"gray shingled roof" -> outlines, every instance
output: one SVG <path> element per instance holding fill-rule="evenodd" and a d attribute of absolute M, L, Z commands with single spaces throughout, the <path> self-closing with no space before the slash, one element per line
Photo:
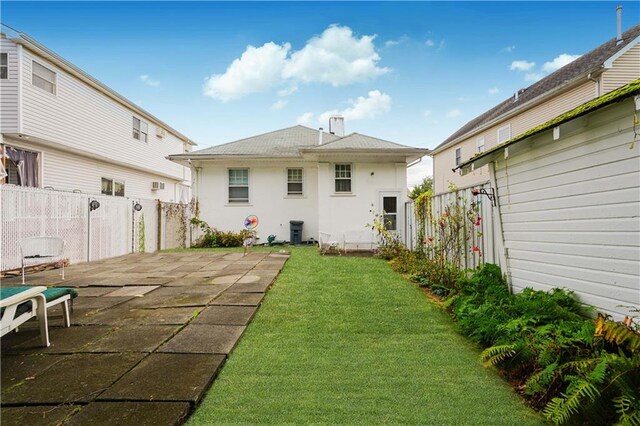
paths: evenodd
<path fill-rule="evenodd" d="M 328 143 L 310 148 L 313 151 L 321 151 L 340 150 L 344 149 L 349 150 L 374 149 L 384 150 L 413 149 L 413 148 L 377 138 L 372 137 L 356 133 L 352 133 L 348 135 Z"/>
<path fill-rule="evenodd" d="M 291 127 L 274 131 L 212 147 L 192 152 L 187 155 L 190 157 L 207 156 L 254 156 L 269 157 L 273 156 L 278 157 L 299 157 L 299 148 L 318 146 L 319 131 L 300 125 Z M 323 131 L 323 142 L 330 142 L 340 138 L 336 136 Z"/>
<path fill-rule="evenodd" d="M 623 43 L 616 45 L 616 38 L 612 39 L 591 51 L 523 90 L 519 92 L 518 101 L 514 102 L 513 96 L 504 101 L 470 121 L 450 136 L 434 149 L 437 150 L 454 140 L 510 112 L 520 106 L 580 76 L 600 67 L 610 58 L 640 35 L 640 25 L 636 25 L 622 34 Z"/>
<path fill-rule="evenodd" d="M 395 150 L 407 150 L 413 154 L 418 151 L 425 151 L 423 155 L 427 154 L 427 150 L 407 146 L 364 135 L 353 133 L 341 138 L 335 135 L 323 132 L 323 144 L 318 146 L 319 131 L 300 125 L 295 126 L 263 134 L 216 146 L 188 153 L 169 156 L 175 159 L 182 158 L 193 158 L 217 156 L 281 157 L 301 157 L 301 150 L 309 152 L 340 150 Z"/>

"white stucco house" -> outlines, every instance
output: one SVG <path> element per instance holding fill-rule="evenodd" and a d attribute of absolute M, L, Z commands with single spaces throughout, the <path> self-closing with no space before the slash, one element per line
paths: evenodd
<path fill-rule="evenodd" d="M 488 167 L 491 183 L 497 194 L 497 203 L 493 210 L 496 226 L 494 240 L 499 246 L 500 262 L 515 292 L 527 287 L 543 290 L 559 287 L 574 291 L 582 302 L 590 304 L 618 319 L 633 314 L 631 309 L 640 307 L 640 133 L 637 120 L 640 113 L 640 78 L 607 94 L 585 103 L 533 129 L 462 162 L 457 168 L 464 176 L 482 167 Z"/>
<path fill-rule="evenodd" d="M 257 231 L 261 243 L 266 241 L 268 235 L 276 235 L 279 240 L 290 240 L 290 221 L 303 221 L 302 240 L 320 239 L 320 233 L 340 236 L 349 242 L 349 236 L 368 232 L 365 224 L 373 222 L 372 210 L 379 212 L 384 210 L 393 223 L 391 227 L 404 239 L 406 235 L 404 222 L 407 197 L 407 166 L 427 154 L 429 150 L 410 147 L 356 133 L 340 136 L 340 130 L 335 134 L 298 125 L 197 151 L 168 156 L 172 161 L 192 167 L 194 194 L 200 205 L 201 219 L 221 230 L 241 230 L 246 216 L 255 215 L 259 220 Z M 340 119 L 334 119 L 338 129 L 344 128 Z"/>
<path fill-rule="evenodd" d="M 190 151 L 194 144 L 190 139 L 28 36 L 3 25 L 0 34 L 0 159 L 8 176 L 0 178 L 0 184 L 14 185 L 104 195 L 189 202 L 191 177 L 189 168 L 165 159 L 168 154 Z"/>

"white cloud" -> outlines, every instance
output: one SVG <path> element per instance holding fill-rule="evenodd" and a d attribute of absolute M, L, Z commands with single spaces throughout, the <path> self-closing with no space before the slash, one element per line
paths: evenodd
<path fill-rule="evenodd" d="M 497 87 L 493 87 L 493 88 L 488 89 L 488 93 L 491 95 L 495 95 L 499 93 L 500 91 Z"/>
<path fill-rule="evenodd" d="M 289 43 L 279 44 L 269 42 L 260 47 L 248 46 L 240 58 L 235 59 L 224 73 L 212 75 L 205 79 L 203 94 L 226 102 L 249 94 L 268 90 L 287 82 L 291 84 L 289 88 L 280 90 L 277 95 L 284 97 L 296 91 L 298 82 L 331 84 L 336 87 L 369 80 L 389 72 L 389 68 L 377 66 L 380 59 L 373 42 L 376 36 L 372 35 L 355 36 L 350 28 L 345 26 L 331 25 L 321 35 L 311 38 L 301 50 L 292 51 Z"/>
<path fill-rule="evenodd" d="M 461 115 L 461 111 L 458 109 L 454 109 L 449 111 L 448 111 L 446 115 L 447 118 L 453 118 L 457 117 Z"/>
<path fill-rule="evenodd" d="M 512 46 L 507 46 L 501 49 L 500 52 L 501 53 L 511 53 L 515 50 L 516 46 L 514 45 L 510 45 Z"/>
<path fill-rule="evenodd" d="M 139 76 L 140 80 L 142 81 L 149 86 L 156 87 L 160 85 L 160 81 L 152 79 L 149 75 L 145 74 Z"/>
<path fill-rule="evenodd" d="M 433 47 L 435 44 L 433 40 L 429 39 L 425 41 L 425 45 L 429 47 Z"/>
<path fill-rule="evenodd" d="M 305 112 L 305 113 L 299 116 L 296 120 L 297 124 L 304 125 L 309 127 L 313 126 L 312 125 L 314 114 L 311 112 Z"/>
<path fill-rule="evenodd" d="M 278 100 L 274 104 L 273 103 L 269 109 L 273 111 L 277 111 L 282 109 L 287 105 L 288 101 L 286 100 Z"/>
<path fill-rule="evenodd" d="M 391 108 L 392 98 L 388 95 L 377 90 L 369 91 L 367 97 L 362 96 L 350 101 L 352 106 L 342 110 L 333 110 L 322 113 L 318 118 L 319 123 L 328 123 L 329 118 L 333 115 L 339 115 L 343 116 L 346 122 L 367 119 L 372 119 L 381 114 L 388 112 Z"/>
<path fill-rule="evenodd" d="M 294 93 L 298 90 L 298 87 L 296 85 L 292 85 L 291 87 L 284 89 L 278 91 L 277 94 L 280 97 L 286 97 Z"/>
<path fill-rule="evenodd" d="M 332 25 L 320 35 L 309 40 L 304 48 L 292 54 L 283 71 L 283 78 L 291 78 L 306 82 L 320 82 L 330 84 L 335 87 L 366 81 L 389 72 L 389 68 L 381 68 L 376 65 L 381 58 L 376 51 L 373 42 L 376 36 L 370 36 L 354 37 L 352 30 L 348 27 Z"/>
<path fill-rule="evenodd" d="M 432 111 L 430 110 L 425 110 L 423 113 L 425 117 L 428 117 L 432 115 Z"/>
<path fill-rule="evenodd" d="M 550 73 L 572 62 L 580 57 L 581 55 L 562 54 L 549 62 L 545 62 L 542 67 L 543 71 Z"/>
<path fill-rule="evenodd" d="M 436 50 L 440 50 L 444 48 L 445 46 L 445 40 L 441 40 L 438 46 L 438 49 Z"/>
<path fill-rule="evenodd" d="M 250 93 L 264 91 L 272 87 L 280 81 L 287 55 L 291 47 L 289 43 L 281 45 L 270 42 L 260 47 L 248 46 L 240 58 L 234 60 L 224 74 L 213 75 L 205 80 L 204 89 L 204 95 L 224 101 L 239 98 Z"/>
<path fill-rule="evenodd" d="M 540 73 L 527 73 L 525 76 L 525 81 L 536 82 L 543 78 L 544 76 L 544 74 Z"/>
<path fill-rule="evenodd" d="M 525 60 L 516 60 L 518 61 L 513 61 L 510 66 L 511 71 L 512 70 L 523 71 L 528 71 L 532 69 L 535 65 L 535 62 L 529 62 Z"/>
<path fill-rule="evenodd" d="M 409 37 L 405 34 L 406 35 L 402 35 L 399 39 L 395 40 L 389 40 L 384 43 L 385 47 L 390 48 L 388 47 L 393 47 L 403 43 L 409 40 Z"/>

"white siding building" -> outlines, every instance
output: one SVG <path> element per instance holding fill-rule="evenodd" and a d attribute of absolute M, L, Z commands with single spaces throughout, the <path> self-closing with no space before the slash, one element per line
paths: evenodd
<path fill-rule="evenodd" d="M 300 126 L 296 126 L 191 153 L 169 156 L 174 161 L 192 166 L 194 171 L 194 194 L 200 205 L 201 218 L 219 230 L 243 230 L 244 219 L 251 214 L 259 218 L 258 232 L 262 242 L 267 242 L 267 236 L 276 235 L 279 240 L 290 240 L 290 221 L 303 221 L 302 240 L 320 239 L 320 234 L 330 234 L 344 239 L 344 243 L 358 243 L 358 238 L 373 242 L 371 230 L 367 239 L 361 236 L 367 233 L 366 224 L 373 221 L 372 209 L 379 213 L 385 210 L 394 230 L 405 239 L 404 210 L 407 199 L 406 165 L 427 154 L 427 150 L 409 147 L 354 133 L 344 137 Z"/>
<path fill-rule="evenodd" d="M 165 156 L 179 152 L 188 152 L 194 144 L 191 140 L 24 34 L 17 34 L 3 26 L 0 38 L 0 94 L 0 124 L 2 163 L 8 174 L 4 183 L 86 193 L 141 198 L 155 198 L 165 201 L 190 201 L 190 169 L 167 160 Z"/>
<path fill-rule="evenodd" d="M 464 175 L 488 165 L 492 184 L 498 195 L 498 204 L 494 211 L 494 221 L 499 224 L 494 240 L 498 242 L 505 271 L 514 290 L 519 291 L 526 287 L 545 290 L 557 287 L 573 290 L 581 300 L 618 319 L 631 314 L 631 307 L 640 308 L 640 141 L 637 118 L 640 113 L 640 79 L 562 115 L 523 135 L 512 139 L 461 164 L 459 168 Z"/>

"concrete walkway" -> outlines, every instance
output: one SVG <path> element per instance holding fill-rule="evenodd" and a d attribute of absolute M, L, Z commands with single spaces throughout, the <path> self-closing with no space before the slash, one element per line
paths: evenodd
<path fill-rule="evenodd" d="M 60 308 L 49 309 L 50 348 L 41 348 L 36 319 L 22 326 L 19 332 L 3 336 L 1 344 L 1 417 L 3 425 L 55 425 L 63 421 L 70 425 L 170 425 L 183 423 L 214 380 L 220 368 L 238 341 L 289 256 L 278 253 L 251 253 L 244 258 L 241 253 L 221 252 L 185 252 L 129 255 L 66 268 L 66 281 L 61 281 L 58 271 L 47 271 L 27 276 L 27 285 L 40 285 L 74 287 L 80 292 L 74 303 L 71 328 L 63 328 Z M 20 286 L 20 278 L 2 279 L 2 287 Z"/>

